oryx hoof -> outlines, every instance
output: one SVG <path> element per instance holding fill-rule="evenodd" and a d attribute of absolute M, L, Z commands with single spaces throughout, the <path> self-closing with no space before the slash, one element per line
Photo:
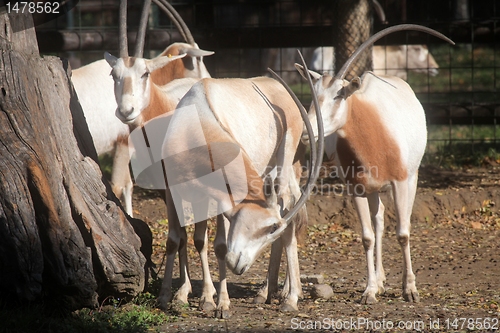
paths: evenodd
<path fill-rule="evenodd" d="M 361 304 L 374 304 L 378 302 L 378 301 L 375 296 L 376 295 L 370 294 L 363 294 L 363 295 L 360 301 Z"/>
<path fill-rule="evenodd" d="M 410 290 L 408 291 L 404 291 L 403 293 L 403 297 L 405 301 L 410 302 L 417 303 L 421 300 L 420 299 L 418 291 L 414 290 Z"/>
<path fill-rule="evenodd" d="M 214 302 L 208 301 L 205 299 L 201 299 L 199 305 L 199 310 L 201 310 L 207 312 L 211 312 L 215 310 L 216 308 L 216 306 Z"/>
<path fill-rule="evenodd" d="M 298 311 L 298 308 L 296 304 L 295 306 L 291 304 L 285 303 L 280 306 L 280 311 L 283 312 L 294 312 Z"/>
<path fill-rule="evenodd" d="M 231 313 L 229 309 L 217 309 L 215 312 L 215 317 L 219 319 L 229 319 L 231 317 Z"/>

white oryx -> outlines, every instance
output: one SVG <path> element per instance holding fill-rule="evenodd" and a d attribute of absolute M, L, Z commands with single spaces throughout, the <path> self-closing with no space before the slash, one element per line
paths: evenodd
<path fill-rule="evenodd" d="M 282 236 L 279 245 L 273 248 L 273 256 L 280 255 L 284 245 L 287 257 L 287 280 L 281 310 L 286 311 L 297 310 L 297 301 L 302 294 L 299 272 L 295 229 L 305 222 L 306 216 L 303 196 L 299 203 L 301 195 L 299 186 L 300 174 L 294 166 L 297 148 L 299 144 L 303 122 L 297 105 L 280 83 L 270 78 L 259 77 L 247 79 L 204 79 L 194 85 L 179 103 L 170 123 L 163 147 L 163 156 L 168 160 L 165 167 L 172 197 L 177 197 L 196 206 L 210 198 L 216 201 L 230 224 L 227 236 L 227 244 L 215 244 L 216 254 L 220 263 L 225 259 L 228 266 L 236 275 L 246 272 L 263 248 L 256 247 L 253 239 L 263 240 L 267 246 Z M 204 176 L 222 169 L 224 184 L 222 188 L 208 182 Z M 270 272 L 268 278 L 268 289 L 264 288 L 257 298 L 265 299 L 272 295 L 264 295 L 275 290 L 273 276 L 277 272 Z M 193 117 L 180 109 L 194 107 Z M 293 206 L 294 210 L 287 215 L 288 222 L 281 216 Z M 203 134 L 200 138 L 193 135 L 198 126 Z M 251 253 L 243 256 L 237 251 L 240 247 Z M 169 221 L 177 216 L 169 214 Z M 238 160 L 240 164 L 231 162 Z"/>
<path fill-rule="evenodd" d="M 378 39 L 394 31 L 409 30 L 417 30 L 429 33 L 453 44 L 451 40 L 431 29 L 414 25 L 401 25 L 385 29 L 373 36 L 359 47 L 334 78 L 326 73 L 322 75 L 314 72 L 309 73 L 316 79 L 315 88 L 319 97 L 323 117 L 325 136 L 325 151 L 329 159 L 333 159 L 344 172 L 347 186 L 358 187 L 358 191 L 351 191 L 356 209 L 362 225 L 362 242 L 365 250 L 368 270 L 367 286 L 360 303 L 367 304 L 377 302 L 376 295 L 384 292 L 385 275 L 382 263 L 382 240 L 384 229 L 384 206 L 379 197 L 379 192 L 386 186 L 392 187 L 397 219 L 396 235 L 403 252 L 403 298 L 410 302 L 419 302 L 419 297 L 412 268 L 410 253 L 410 219 L 417 186 L 418 170 L 426 146 L 427 134 L 424 110 L 409 85 L 398 77 L 388 76 L 376 76 L 369 71 L 349 82 L 344 79 L 349 67 L 361 52 Z M 310 121 L 314 124 L 316 117 L 312 106 L 310 112 Z M 296 65 L 303 76 L 304 72 L 300 65 Z"/>
<path fill-rule="evenodd" d="M 72 81 L 84 113 L 98 155 L 113 153 L 113 168 L 111 180 L 113 191 L 117 197 L 121 199 L 124 204 L 126 212 L 131 216 L 133 215 L 132 206 L 132 197 L 133 185 L 128 166 L 129 162 L 128 140 L 129 130 L 128 126 L 115 117 L 115 111 L 117 107 L 113 91 L 114 82 L 111 76 L 107 62 L 103 59 L 74 70 L 72 76 Z M 186 43 L 174 43 L 165 49 L 159 57 L 168 56 L 186 55 L 186 57 L 172 62 L 151 74 L 152 81 L 158 84 L 163 85 L 173 80 L 186 77 L 201 78 L 210 76 L 201 58 L 214 53 L 202 50 L 195 44 L 191 45 Z"/>
<path fill-rule="evenodd" d="M 429 75 L 434 76 L 438 74 L 438 64 L 428 49 L 426 45 L 391 45 L 389 46 L 373 46 L 372 50 L 373 72 L 377 75 L 388 75 L 400 77 L 401 79 L 406 80 L 408 71 L 413 71 L 419 73 L 429 73 Z M 334 71 L 334 47 L 319 47 L 314 50 L 310 63 L 310 69 L 320 72 L 327 72 L 332 76 Z"/>
<path fill-rule="evenodd" d="M 174 110 L 179 101 L 198 79 L 188 78 L 174 80 L 162 87 L 153 82 L 153 74 L 185 55 L 159 57 L 149 60 L 135 57 L 117 58 L 105 52 L 105 60 L 112 69 L 111 73 L 114 80 L 114 93 L 117 105 L 116 114 L 117 118 L 128 125 L 131 131 L 138 127 L 142 128 L 148 121 Z M 173 266 L 175 255 L 179 252 L 182 285 L 175 295 L 175 299 L 183 303 L 187 303 L 187 297 L 191 289 L 187 265 L 187 236 L 185 228 L 181 228 L 177 220 L 171 217 L 171 213 L 176 213 L 173 204 L 167 199 L 169 231 L 167 238 L 176 240 L 167 243 L 167 261 L 164 279 L 167 291 L 159 298 L 159 304 L 161 308 L 166 309 L 168 303 L 172 298 L 171 286 Z M 200 306 L 204 310 L 211 310 L 216 307 L 213 299 L 214 289 L 209 270 L 207 252 L 208 248 L 207 235 L 207 222 L 196 223 L 194 238 L 195 244 L 200 256 L 202 264 L 204 285 Z M 223 232 L 224 228 L 220 227 L 223 236 L 217 236 L 217 241 L 224 236 Z"/>

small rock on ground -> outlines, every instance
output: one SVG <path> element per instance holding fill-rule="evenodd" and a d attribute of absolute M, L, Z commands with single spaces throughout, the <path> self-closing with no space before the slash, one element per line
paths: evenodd
<path fill-rule="evenodd" d="M 314 285 L 311 291 L 311 296 L 314 298 L 330 299 L 334 294 L 333 289 L 330 285 L 324 284 L 318 284 Z"/>

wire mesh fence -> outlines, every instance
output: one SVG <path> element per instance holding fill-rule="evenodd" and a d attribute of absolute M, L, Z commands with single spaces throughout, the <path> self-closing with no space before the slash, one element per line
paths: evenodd
<path fill-rule="evenodd" d="M 267 67 L 273 68 L 291 85 L 305 104 L 309 103 L 308 89 L 293 66 L 298 60 L 296 49 L 300 49 L 311 66 L 315 52 L 321 54 L 319 71 L 332 71 L 344 61 L 339 57 L 342 37 L 354 35 L 353 26 L 363 25 L 365 31 L 377 32 L 387 26 L 403 23 L 415 23 L 431 27 L 451 37 L 458 44 L 450 46 L 435 38 L 421 33 L 398 33 L 384 38 L 370 51 L 376 68 L 376 52 L 382 53 L 378 57 L 388 74 L 390 69 L 400 70 L 424 106 L 428 121 L 428 152 L 435 158 L 453 154 L 468 158 L 477 153 L 492 150 L 500 152 L 500 99 L 499 95 L 500 83 L 500 2 L 493 0 L 451 0 L 443 1 L 379 0 L 378 4 L 384 9 L 385 16 L 383 20 L 375 14 L 373 0 L 354 1 L 334 0 L 214 0 L 210 1 L 192 0 L 170 1 L 186 22 L 201 48 L 216 51 L 215 55 L 203 59 L 213 77 L 247 77 L 265 75 Z M 117 52 L 118 0 L 80 0 L 71 12 L 37 28 L 41 51 L 69 58 L 74 68 L 102 58 L 103 51 Z M 147 36 L 145 57 L 154 57 L 173 41 L 181 41 L 180 36 L 165 14 L 152 5 Z M 129 0 L 129 37 L 133 42 L 140 15 L 142 0 Z M 347 20 L 343 17 L 349 12 L 348 3 L 365 4 L 364 9 L 355 9 L 353 18 Z M 415 47 L 422 46 L 433 56 L 433 61 Z M 349 20 L 351 27 L 344 25 Z"/>

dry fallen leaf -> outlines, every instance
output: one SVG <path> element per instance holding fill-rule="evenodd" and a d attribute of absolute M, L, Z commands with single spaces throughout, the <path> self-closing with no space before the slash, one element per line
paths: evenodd
<path fill-rule="evenodd" d="M 479 222 L 471 222 L 471 227 L 474 229 L 482 229 L 482 224 Z"/>

